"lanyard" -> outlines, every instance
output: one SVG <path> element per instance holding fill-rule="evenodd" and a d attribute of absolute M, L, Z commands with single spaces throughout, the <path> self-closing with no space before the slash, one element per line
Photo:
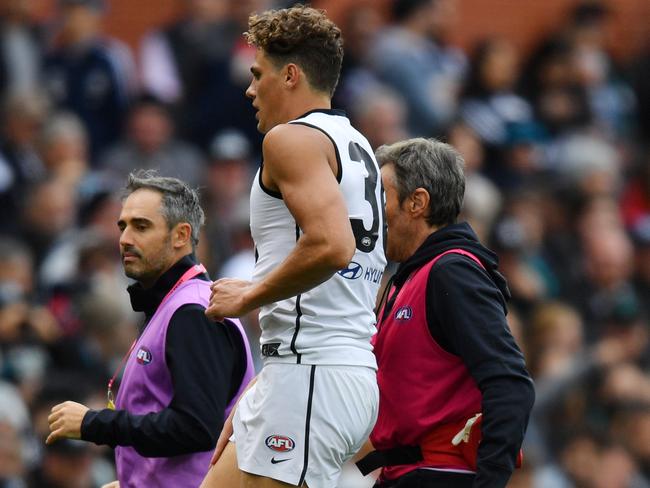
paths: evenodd
<path fill-rule="evenodd" d="M 170 297 L 177 288 L 187 281 L 197 276 L 206 272 L 206 269 L 201 263 L 193 266 L 185 272 L 165 296 L 159 304 L 158 309 Z M 128 358 L 131 354 L 136 344 L 138 339 L 135 339 L 131 345 L 128 351 L 122 359 L 118 367 L 113 375 L 108 382 L 107 397 L 107 408 L 115 411 L 114 396 L 112 391 L 112 387 L 118 375 L 123 368 Z"/>

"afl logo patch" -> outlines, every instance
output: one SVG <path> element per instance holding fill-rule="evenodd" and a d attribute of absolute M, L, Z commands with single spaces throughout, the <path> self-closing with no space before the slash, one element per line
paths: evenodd
<path fill-rule="evenodd" d="M 403 306 L 396 311 L 395 316 L 395 320 L 403 320 L 403 321 L 411 319 L 412 315 L 412 309 L 408 306 Z"/>
<path fill-rule="evenodd" d="M 152 355 L 150 351 L 146 348 L 142 347 L 138 349 L 136 356 L 136 360 L 139 364 L 144 365 L 145 365 L 149 364 L 152 360 Z"/>
<path fill-rule="evenodd" d="M 350 280 L 355 280 L 361 277 L 363 273 L 363 268 L 358 262 L 351 261 L 347 268 L 338 271 L 337 273 L 344 278 Z"/>
<path fill-rule="evenodd" d="M 268 448 L 274 451 L 279 452 L 288 452 L 293 450 L 295 446 L 295 442 L 291 438 L 284 436 L 275 434 L 270 436 L 266 438 L 265 443 Z"/>

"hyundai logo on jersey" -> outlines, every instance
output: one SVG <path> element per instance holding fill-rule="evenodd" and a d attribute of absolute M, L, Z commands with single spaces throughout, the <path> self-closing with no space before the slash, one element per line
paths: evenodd
<path fill-rule="evenodd" d="M 150 351 L 146 348 L 144 347 L 140 347 L 137 352 L 136 357 L 137 362 L 140 364 L 145 365 L 149 364 L 152 360 L 152 355 Z"/>
<path fill-rule="evenodd" d="M 403 306 L 396 311 L 395 316 L 395 320 L 407 320 L 411 319 L 412 315 L 412 309 L 408 306 Z"/>
<path fill-rule="evenodd" d="M 346 279 L 353 280 L 357 279 L 361 277 L 363 273 L 363 268 L 358 262 L 351 261 L 347 268 L 338 271 L 337 273 L 341 276 Z"/>
<path fill-rule="evenodd" d="M 270 436 L 266 438 L 265 443 L 268 448 L 275 451 L 280 452 L 288 452 L 294 449 L 295 443 L 292 438 L 276 434 Z"/>

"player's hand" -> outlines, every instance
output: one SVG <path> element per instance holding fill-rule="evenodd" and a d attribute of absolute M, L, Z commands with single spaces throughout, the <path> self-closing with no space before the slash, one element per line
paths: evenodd
<path fill-rule="evenodd" d="M 253 283 L 243 280 L 231 278 L 224 278 L 214 282 L 211 286 L 211 294 L 209 306 L 206 310 L 206 316 L 211 319 L 217 321 L 221 321 L 225 317 L 240 317 L 246 314 L 255 308 L 255 306 L 246 302 L 246 292 L 253 288 Z"/>
<path fill-rule="evenodd" d="M 81 437 L 81 425 L 84 417 L 89 408 L 81 404 L 71 401 L 67 401 L 53 407 L 48 418 L 50 433 L 46 440 L 46 444 L 51 444 L 56 441 L 63 438 L 78 439 Z"/>
<path fill-rule="evenodd" d="M 233 433 L 233 419 L 236 407 L 231 410 L 229 415 L 224 424 L 216 445 L 215 451 L 211 459 L 210 464 L 212 466 L 216 464 L 228 443 L 230 438 Z"/>
<path fill-rule="evenodd" d="M 114 481 L 104 485 L 103 484 L 101 488 L 120 488 L 119 481 Z"/>

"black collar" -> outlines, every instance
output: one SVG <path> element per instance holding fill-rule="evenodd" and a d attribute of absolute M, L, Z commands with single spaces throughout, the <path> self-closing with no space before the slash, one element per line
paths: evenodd
<path fill-rule="evenodd" d="M 345 111 L 340 109 L 326 109 L 322 108 L 324 109 L 315 109 L 311 110 L 296 118 L 295 120 L 301 119 L 313 113 L 323 113 L 325 114 L 338 116 L 347 117 L 347 115 Z"/>
<path fill-rule="evenodd" d="M 188 254 L 178 261 L 158 279 L 152 287 L 148 289 L 144 289 L 140 283 L 135 283 L 127 288 L 130 298 L 133 310 L 137 312 L 144 312 L 147 320 L 151 318 L 166 295 L 188 269 L 198 263 L 194 254 Z M 206 272 L 198 276 L 199 279 L 210 280 Z"/>

